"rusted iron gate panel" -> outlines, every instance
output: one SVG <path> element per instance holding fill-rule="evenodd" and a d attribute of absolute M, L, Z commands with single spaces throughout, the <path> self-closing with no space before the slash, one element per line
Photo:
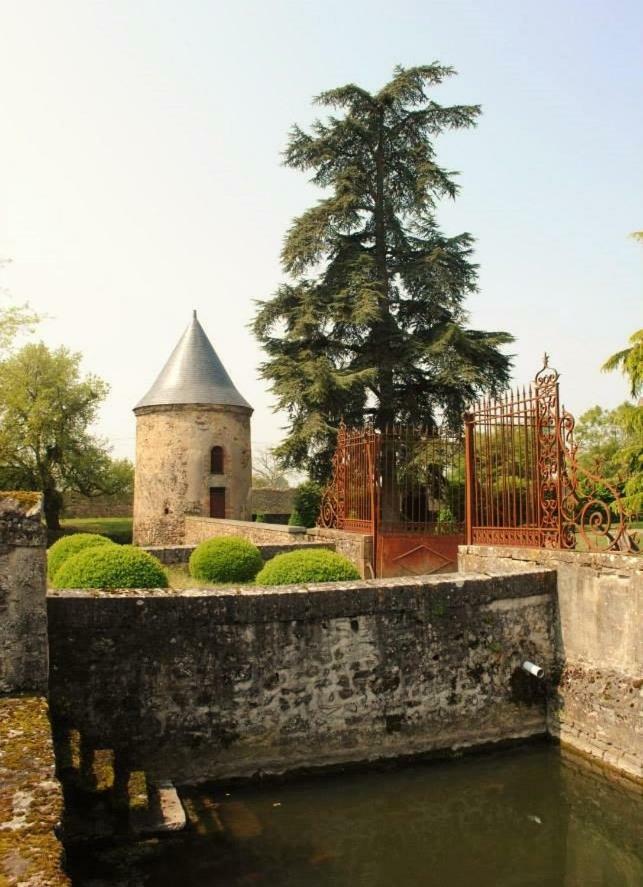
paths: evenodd
<path fill-rule="evenodd" d="M 519 545 L 548 549 L 632 550 L 635 544 L 627 531 L 626 519 L 618 492 L 608 483 L 579 464 L 578 447 L 573 438 L 574 417 L 560 405 L 559 374 L 549 366 L 545 355 L 545 364 L 529 388 L 506 393 L 501 399 L 480 401 L 465 417 L 465 435 L 467 490 L 466 535 L 468 544 Z M 611 506 L 595 493 L 601 485 L 609 490 L 614 502 Z"/>
<path fill-rule="evenodd" d="M 324 527 L 341 529 L 368 534 L 374 534 L 376 525 L 377 497 L 376 469 L 378 449 L 378 438 L 374 429 L 370 427 L 348 429 L 342 421 L 339 428 L 336 449 L 333 457 L 331 481 L 323 494 L 318 524 Z"/>
<path fill-rule="evenodd" d="M 372 568 L 376 576 L 395 576 L 452 570 L 456 567 L 458 545 L 464 543 L 464 450 L 461 436 L 440 428 L 425 429 L 398 425 L 379 431 L 370 426 L 348 430 L 342 423 L 339 428 L 337 445 L 333 460 L 333 477 L 323 496 L 319 525 L 372 535 L 374 552 Z"/>
<path fill-rule="evenodd" d="M 383 577 L 451 571 L 456 570 L 458 545 L 464 543 L 465 466 L 462 436 L 443 427 L 421 428 L 405 425 L 395 425 L 383 431 L 379 437 L 379 506 L 376 546 L 376 575 Z"/>

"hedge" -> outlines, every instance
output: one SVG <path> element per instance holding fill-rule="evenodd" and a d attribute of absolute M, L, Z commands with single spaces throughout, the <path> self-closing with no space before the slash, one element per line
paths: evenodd
<path fill-rule="evenodd" d="M 211 582 L 247 582 L 253 580 L 263 565 L 263 561 L 259 550 L 255 545 L 241 537 L 230 536 L 211 539 L 199 544 L 192 553 L 189 560 L 189 574 L 194 578 Z"/>
<path fill-rule="evenodd" d="M 158 560 L 148 553 L 134 546 L 122 546 L 112 544 L 104 546 L 88 548 L 68 559 L 56 573 L 53 582 L 55 588 L 104 588 L 108 589 L 127 588 L 163 588 L 168 586 L 167 574 Z"/>
<path fill-rule="evenodd" d="M 256 584 L 273 586 L 314 582 L 323 582 L 359 579 L 360 575 L 356 567 L 345 557 L 327 549 L 318 548 L 307 551 L 298 551 L 277 555 L 266 564 L 256 577 Z"/>
<path fill-rule="evenodd" d="M 79 533 L 59 538 L 47 551 L 47 570 L 49 578 L 53 579 L 57 572 L 66 561 L 87 548 L 96 546 L 113 545 L 113 541 L 100 534 Z"/>
<path fill-rule="evenodd" d="M 317 483 L 313 481 L 306 481 L 298 486 L 295 492 L 293 503 L 293 513 L 301 522 L 299 525 L 311 528 L 315 526 L 320 509 L 322 494 L 322 487 Z"/>

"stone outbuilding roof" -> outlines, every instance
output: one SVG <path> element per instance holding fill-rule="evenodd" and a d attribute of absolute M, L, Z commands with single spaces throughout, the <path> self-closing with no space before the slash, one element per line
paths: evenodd
<path fill-rule="evenodd" d="M 191 321 L 156 380 L 148 392 L 134 407 L 134 411 L 145 407 L 167 405 L 193 404 L 234 406 L 252 410 L 250 405 L 237 390 L 197 318 L 195 310 Z"/>

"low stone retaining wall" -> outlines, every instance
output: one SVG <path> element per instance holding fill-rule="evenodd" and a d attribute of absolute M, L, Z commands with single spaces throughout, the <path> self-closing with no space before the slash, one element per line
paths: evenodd
<path fill-rule="evenodd" d="M 643 781 L 643 648 L 641 638 L 643 619 L 643 556 L 615 553 L 569 552 L 498 546 L 463 546 L 460 550 L 460 569 L 495 574 L 521 572 L 528 568 L 553 568 L 557 574 L 557 603 L 556 648 L 559 678 L 550 695 L 548 725 L 550 733 L 576 750 L 600 761 L 637 781 Z"/>
<path fill-rule="evenodd" d="M 54 591 L 48 597 L 51 662 L 50 700 L 57 734 L 78 729 L 86 748 L 112 749 L 121 768 L 146 771 L 151 778 L 187 782 L 281 772 L 383 758 L 440 752 L 544 733 L 547 725 L 543 684 L 523 673 L 520 664 L 530 658 L 549 670 L 554 662 L 553 621 L 554 572 L 532 571 L 524 575 L 416 578 L 272 589 L 111 592 L 89 591 Z"/>
<path fill-rule="evenodd" d="M 165 565 L 182 564 L 188 563 L 190 555 L 197 545 L 183 545 L 181 546 L 144 546 L 143 550 L 147 551 Z M 334 542 L 330 542 L 306 543 L 295 543 L 289 544 L 285 543 L 268 545 L 264 544 L 257 545 L 263 560 L 268 561 L 279 554 L 302 550 L 307 550 L 313 547 L 335 550 Z"/>
<path fill-rule="evenodd" d="M 303 527 L 264 523 L 187 516 L 185 520 L 185 543 L 193 546 L 207 539 L 220 536 L 237 535 L 247 539 L 260 547 L 265 546 L 320 543 L 327 547 L 331 547 L 354 563 L 363 578 L 372 578 L 373 544 L 372 536 L 353 532 L 315 527 L 307 530 Z"/>
<path fill-rule="evenodd" d="M 186 516 L 185 525 L 184 544 L 189 545 L 195 545 L 205 540 L 216 537 L 234 535 L 241 536 L 256 544 L 291 544 L 296 542 L 307 543 L 306 528 L 286 525 L 257 522 Z"/>

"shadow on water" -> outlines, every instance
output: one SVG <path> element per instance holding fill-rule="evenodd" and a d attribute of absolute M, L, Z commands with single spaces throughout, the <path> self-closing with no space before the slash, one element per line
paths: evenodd
<path fill-rule="evenodd" d="M 173 837 L 125 845 L 71 847 L 68 854 L 69 870 L 77 887 L 171 887 L 267 885 L 274 887 L 362 887 L 405 887 L 473 884 L 477 887 L 640 887 L 643 883 L 643 863 L 639 847 L 643 830 L 643 805 L 641 796 L 563 757 L 556 746 L 544 744 L 486 756 L 411 766 L 380 772 L 328 775 L 289 782 L 227 788 L 211 787 L 185 788 L 180 793 L 190 821 L 187 830 Z"/>

